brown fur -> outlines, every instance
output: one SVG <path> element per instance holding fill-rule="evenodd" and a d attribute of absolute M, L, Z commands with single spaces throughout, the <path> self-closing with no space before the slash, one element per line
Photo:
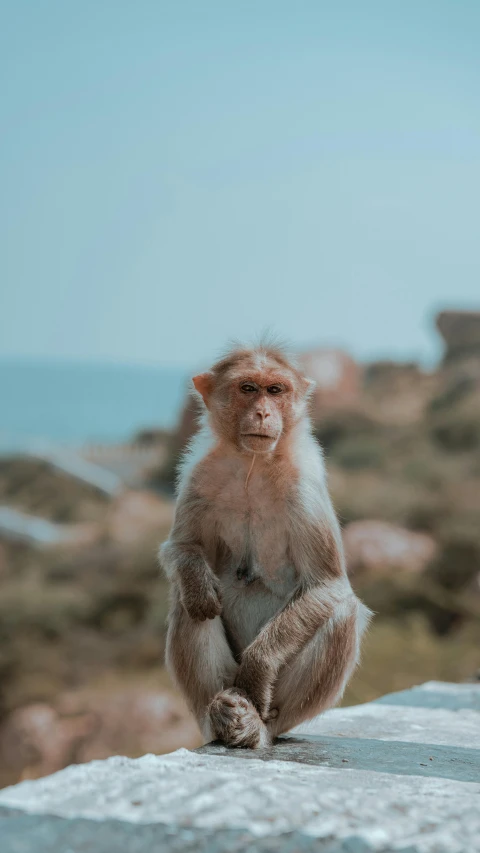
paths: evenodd
<path fill-rule="evenodd" d="M 326 487 L 321 453 L 310 434 L 307 413 L 310 384 L 278 349 L 236 350 L 193 381 L 207 409 L 208 425 L 196 442 L 207 442 L 201 453 L 193 447 L 180 479 L 175 522 L 168 542 L 161 547 L 161 560 L 173 585 L 166 660 L 207 738 L 216 737 L 233 746 L 261 747 L 278 734 L 336 703 L 358 659 L 360 638 L 369 614 L 355 596 L 346 576 L 340 533 Z"/>

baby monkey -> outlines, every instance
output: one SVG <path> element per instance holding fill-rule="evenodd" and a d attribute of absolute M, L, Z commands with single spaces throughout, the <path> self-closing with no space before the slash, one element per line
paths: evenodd
<path fill-rule="evenodd" d="M 337 703 L 358 661 L 360 640 L 371 614 L 353 593 L 346 572 L 339 526 L 327 488 L 322 452 L 312 434 L 307 405 L 312 386 L 282 349 L 266 343 L 252 349 L 236 348 L 215 364 L 210 371 L 194 377 L 193 383 L 205 406 L 203 426 L 186 453 L 179 478 L 175 520 L 168 540 L 160 548 L 160 560 L 172 585 L 166 655 L 167 664 L 197 720 L 206 740 L 219 739 L 232 746 L 255 748 L 267 746 L 273 738 Z"/>

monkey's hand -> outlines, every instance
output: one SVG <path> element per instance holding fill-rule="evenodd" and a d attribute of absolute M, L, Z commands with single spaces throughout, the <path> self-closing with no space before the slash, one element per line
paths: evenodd
<path fill-rule="evenodd" d="M 259 656 L 253 644 L 244 651 L 235 682 L 235 686 L 244 691 L 256 708 L 261 718 L 265 722 L 270 718 L 273 689 L 276 673 L 268 660 Z"/>
<path fill-rule="evenodd" d="M 222 612 L 220 583 L 213 572 L 205 570 L 200 573 L 183 573 L 179 576 L 181 600 L 183 605 L 191 619 L 195 621 L 203 621 L 214 618 Z"/>

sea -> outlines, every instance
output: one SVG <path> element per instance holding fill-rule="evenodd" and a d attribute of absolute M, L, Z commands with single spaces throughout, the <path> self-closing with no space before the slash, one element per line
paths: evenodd
<path fill-rule="evenodd" d="M 43 445 L 76 447 L 91 444 L 112 444 L 126 442 L 138 431 L 145 428 L 171 428 L 176 422 L 187 391 L 188 374 L 179 368 L 131 365 L 57 362 L 0 359 L 0 452 L 32 449 Z"/>

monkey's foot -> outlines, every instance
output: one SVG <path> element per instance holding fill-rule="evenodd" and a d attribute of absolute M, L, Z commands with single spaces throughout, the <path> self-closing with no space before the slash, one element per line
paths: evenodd
<path fill-rule="evenodd" d="M 211 726 L 214 736 L 230 746 L 255 749 L 268 746 L 272 743 L 270 736 L 256 709 L 243 692 L 235 688 L 231 688 L 218 693 L 211 702 L 208 710 Z"/>

